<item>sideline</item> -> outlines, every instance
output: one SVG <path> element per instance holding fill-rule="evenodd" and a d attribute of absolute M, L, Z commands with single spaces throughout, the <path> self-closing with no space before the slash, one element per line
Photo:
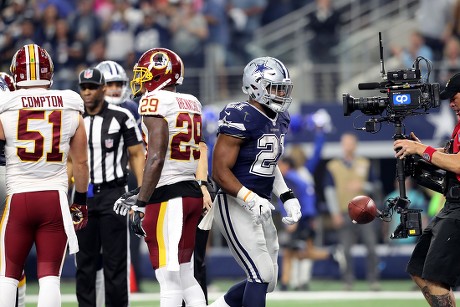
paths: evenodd
<path fill-rule="evenodd" d="M 388 300 L 400 299 L 401 300 L 424 299 L 423 295 L 418 291 L 381 291 L 377 292 L 365 291 L 352 291 L 352 292 L 336 291 L 297 292 L 291 291 L 281 292 L 278 291 L 267 295 L 267 299 L 274 301 L 305 300 L 313 300 L 317 301 L 328 300 L 367 300 L 371 299 Z M 134 293 L 130 295 L 130 301 L 134 302 L 157 301 L 161 298 L 159 293 Z M 69 303 L 77 301 L 75 294 L 62 294 L 62 303 Z M 225 293 L 221 292 L 211 292 L 207 295 L 211 301 L 213 301 Z M 25 298 L 27 303 L 38 303 L 38 295 L 29 295 Z M 460 297 L 460 292 L 454 292 L 456 297 Z"/>

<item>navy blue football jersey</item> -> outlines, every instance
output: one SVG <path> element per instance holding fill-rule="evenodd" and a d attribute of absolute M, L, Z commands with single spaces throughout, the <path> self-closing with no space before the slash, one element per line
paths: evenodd
<path fill-rule="evenodd" d="M 288 129 L 290 118 L 288 112 L 278 113 L 273 120 L 259 110 L 247 102 L 237 102 L 228 104 L 220 114 L 218 132 L 219 133 L 239 138 L 244 140 L 239 152 L 237 159 L 232 171 L 237 178 L 244 186 L 258 194 L 259 196 L 270 199 L 274 180 L 274 173 L 277 162 L 284 150 L 284 139 Z"/>

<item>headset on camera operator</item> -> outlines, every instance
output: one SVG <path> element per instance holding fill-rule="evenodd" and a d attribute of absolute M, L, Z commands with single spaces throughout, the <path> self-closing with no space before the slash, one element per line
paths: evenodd
<path fill-rule="evenodd" d="M 444 148 L 433 148 L 422 143 L 412 131 L 409 138 L 395 140 L 394 145 L 396 152 L 396 158 L 403 159 L 419 155 L 419 162 L 424 161 L 430 163 L 422 163 L 418 165 L 431 165 L 433 170 L 437 168 L 445 171 L 445 178 L 439 180 L 439 184 L 434 184 L 433 188 L 443 193 L 447 197 L 443 208 L 424 230 L 416 245 L 406 270 L 420 288 L 426 299 L 431 306 L 455 306 L 455 300 L 452 290 L 460 281 L 460 247 L 460 199 L 460 120 L 452 134 L 452 141 Z M 458 117 L 460 113 L 460 73 L 453 76 L 448 82 L 445 89 L 440 94 L 440 99 L 448 99 L 450 107 Z M 420 177 L 420 172 L 414 172 L 416 179 Z"/>

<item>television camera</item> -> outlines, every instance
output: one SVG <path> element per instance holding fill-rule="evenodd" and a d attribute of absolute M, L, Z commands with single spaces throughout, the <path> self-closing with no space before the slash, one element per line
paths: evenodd
<path fill-rule="evenodd" d="M 403 133 L 403 119 L 408 116 L 427 114 L 428 109 L 439 107 L 440 103 L 440 87 L 438 83 L 427 83 L 432 69 L 431 61 L 419 56 L 415 60 L 412 68 L 385 72 L 383 53 L 382 35 L 379 31 L 380 62 L 382 82 L 358 83 L 359 90 L 377 90 L 387 95 L 374 97 L 362 97 L 356 98 L 347 93 L 343 93 L 343 110 L 345 116 L 350 116 L 355 110 L 372 117 L 365 121 L 365 127 L 354 128 L 372 133 L 378 132 L 381 122 L 389 122 L 394 124 L 395 132 L 393 139 L 408 138 Z M 444 185 L 445 173 L 428 163 L 414 157 L 403 159 L 397 159 L 396 166 L 396 173 L 400 195 L 387 201 L 385 208 L 378 214 L 379 218 L 386 222 L 391 221 L 394 212 L 400 214 L 400 223 L 389 238 L 396 239 L 420 235 L 422 230 L 420 209 L 409 209 L 410 201 L 406 195 L 405 179 L 406 175 L 414 177 L 417 183 L 433 189 Z M 425 81 L 422 77 L 420 65 L 422 61 L 426 64 L 427 72 Z"/>
<path fill-rule="evenodd" d="M 376 116 L 367 121 L 364 129 L 368 132 L 377 132 L 377 124 L 384 121 L 391 122 L 400 120 L 407 116 L 421 114 L 426 114 L 427 109 L 439 107 L 440 103 L 439 92 L 440 94 L 440 87 L 438 83 L 428 83 L 429 77 L 432 69 L 432 65 L 430 61 L 420 56 L 415 59 L 412 68 L 386 72 L 384 67 L 382 37 L 379 32 L 380 49 L 381 77 L 386 81 L 382 82 L 359 83 L 357 87 L 361 90 L 378 90 L 387 96 L 365 97 L 356 98 L 347 93 L 343 93 L 343 105 L 344 115 L 348 116 L 356 110 L 360 111 L 366 115 Z M 420 64 L 423 60 L 425 62 L 428 70 L 425 82 L 421 76 L 421 71 Z"/>

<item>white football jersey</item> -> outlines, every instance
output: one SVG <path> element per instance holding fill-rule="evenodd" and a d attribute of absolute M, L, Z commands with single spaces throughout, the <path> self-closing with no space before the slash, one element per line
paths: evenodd
<path fill-rule="evenodd" d="M 198 162 L 200 156 L 199 143 L 202 138 L 201 104 L 196 97 L 192 95 L 161 90 L 152 94 L 146 93 L 141 99 L 139 103 L 139 114 L 142 116 L 154 115 L 161 116 L 167 121 L 169 130 L 169 141 L 164 164 L 160 179 L 157 187 L 176 183 L 181 181 L 194 180 Z M 148 133 L 145 125 L 142 123 L 143 132 L 147 137 Z"/>
<path fill-rule="evenodd" d="M 78 93 L 70 90 L 49 90 L 38 88 L 22 89 L 8 93 L 3 93 L 0 97 L 0 119 L 2 123 L 6 140 L 5 153 L 7 162 L 6 178 L 7 194 L 44 190 L 59 190 L 67 192 L 68 186 L 68 179 L 66 165 L 70 140 L 74 134 L 79 124 L 79 115 L 84 109 L 83 101 Z"/>

